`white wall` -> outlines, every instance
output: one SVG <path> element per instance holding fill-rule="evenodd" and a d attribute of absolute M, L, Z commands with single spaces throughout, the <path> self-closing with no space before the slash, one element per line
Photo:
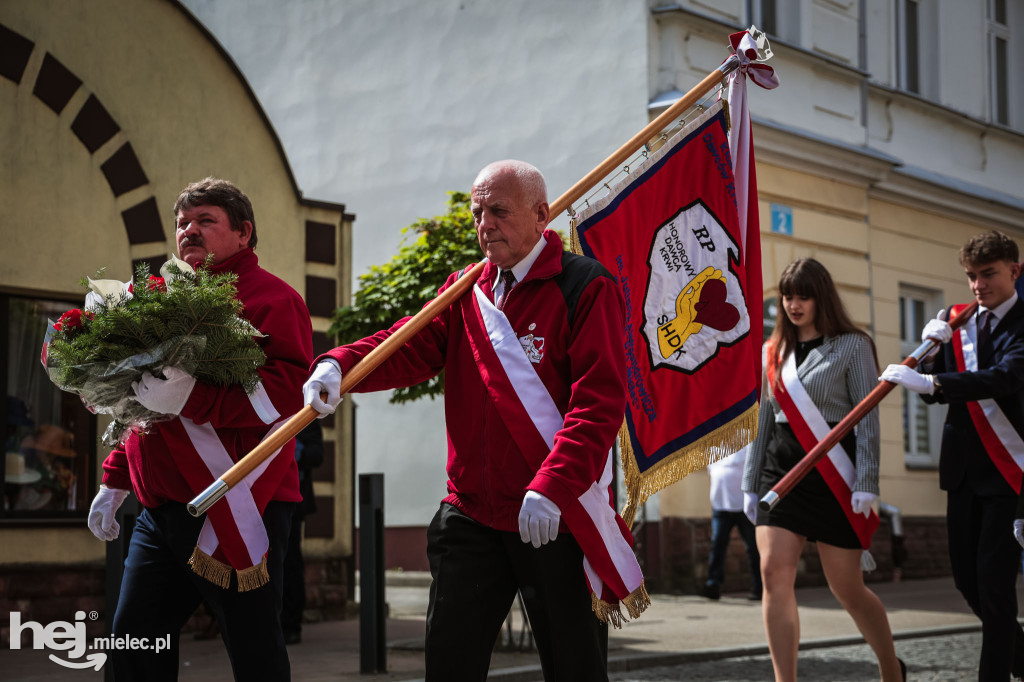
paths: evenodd
<path fill-rule="evenodd" d="M 425 2 L 390 0 L 300 0 L 182 0 L 232 56 L 252 86 L 281 139 L 299 185 L 307 197 L 343 203 L 356 215 L 352 254 L 353 274 L 390 259 L 400 239 L 399 230 L 418 218 L 442 213 L 449 190 L 468 190 L 476 171 L 493 160 L 512 157 L 535 163 L 546 175 L 553 200 L 647 123 L 647 12 L 644 0 L 432 0 Z M 384 471 L 386 475 L 386 520 L 389 525 L 426 525 L 445 492 L 445 435 L 440 401 L 393 407 L 384 395 L 358 395 L 356 458 L 358 472 Z M 562 217 L 554 226 L 566 228 Z"/>

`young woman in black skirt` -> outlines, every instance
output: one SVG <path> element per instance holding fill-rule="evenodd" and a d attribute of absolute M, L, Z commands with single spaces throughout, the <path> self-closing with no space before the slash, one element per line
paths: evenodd
<path fill-rule="evenodd" d="M 806 542 L 816 542 L 820 561 L 830 589 L 850 615 L 876 655 L 883 682 L 905 680 L 905 667 L 896 655 L 890 628 L 882 602 L 864 584 L 860 559 L 879 520 L 871 508 L 878 494 L 879 426 L 877 407 L 770 512 L 757 512 L 757 500 L 766 493 L 877 384 L 878 371 L 873 341 L 850 320 L 827 270 L 815 259 L 799 259 L 784 269 L 779 282 L 779 314 L 775 330 L 766 345 L 765 373 L 758 432 L 744 470 L 745 510 L 755 524 L 764 587 L 763 615 L 776 681 L 796 681 L 799 637 L 799 619 L 794 587 L 800 558 Z"/>

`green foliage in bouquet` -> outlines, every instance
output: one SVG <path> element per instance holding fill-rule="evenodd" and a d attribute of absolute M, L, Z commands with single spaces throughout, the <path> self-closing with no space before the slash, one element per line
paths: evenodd
<path fill-rule="evenodd" d="M 62 329 L 51 340 L 47 353 L 58 368 L 57 377 L 60 383 L 75 386 L 85 382 L 91 365 L 112 363 L 115 367 L 132 357 L 144 363 L 134 365 L 141 370 L 151 370 L 158 366 L 180 366 L 202 382 L 220 386 L 239 384 L 250 394 L 261 380 L 257 370 L 265 363 L 265 354 L 253 338 L 260 333 L 241 317 L 242 303 L 236 299 L 235 273 L 213 273 L 203 267 L 194 273 L 184 273 L 168 286 L 162 277 L 150 277 L 148 264 L 138 265 L 131 299 L 101 304 L 95 314 L 83 313 L 81 326 L 76 329 Z"/>
<path fill-rule="evenodd" d="M 55 324 L 43 355 L 49 378 L 61 389 L 77 393 L 98 412 L 114 415 L 115 423 L 112 430 L 118 441 L 129 426 L 142 426 L 158 418 L 131 399 L 134 395 L 131 385 L 147 370 L 158 376 L 161 368 L 172 365 L 193 375 L 198 381 L 218 386 L 239 385 L 250 394 L 261 380 L 257 370 L 265 363 L 265 354 L 254 338 L 261 334 L 241 316 L 242 304 L 236 298 L 235 273 L 214 273 L 203 267 L 194 272 L 180 261 L 173 260 L 163 267 L 167 278 L 149 275 L 148 265 L 142 264 L 137 267 L 135 284 L 130 287 L 111 280 L 97 282 L 83 279 L 83 286 L 97 292 L 99 285 L 124 287 L 119 292 L 89 295 L 93 302 L 85 312 L 77 309 L 66 312 Z"/>

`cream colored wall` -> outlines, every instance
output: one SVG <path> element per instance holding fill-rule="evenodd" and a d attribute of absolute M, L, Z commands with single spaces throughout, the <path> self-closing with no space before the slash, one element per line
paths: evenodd
<path fill-rule="evenodd" d="M 180 189 L 189 182 L 210 175 L 228 178 L 244 190 L 252 199 L 260 241 L 256 250 L 262 265 L 304 294 L 306 274 L 337 278 L 339 304 L 350 297 L 351 224 L 336 210 L 302 204 L 274 137 L 238 75 L 213 44 L 173 3 L 154 0 L 35 0 L 31 2 L 0 4 L 0 22 L 36 44 L 20 85 L 0 77 L 0 139 L 5 140 L 0 165 L 0 205 L 4 247 L 0 252 L 0 288 L 76 298 L 85 296 L 77 281 L 104 266 L 108 277 L 129 279 L 132 259 L 167 255 L 174 250 L 172 205 Z M 19 550 L 0 554 L 0 563 L 48 562 L 69 563 L 103 561 L 104 547 L 84 528 L 0 528 L 0 546 Z M 336 431 L 336 483 L 318 485 L 318 494 L 335 494 L 335 526 L 338 539 L 313 541 L 317 553 L 351 554 L 351 447 Z M 48 51 L 83 82 L 59 117 L 31 93 L 44 55 Z M 91 155 L 69 127 L 90 93 L 95 94 L 122 130 Z M 150 183 L 115 198 L 99 166 L 129 141 Z M 152 196 L 156 198 L 164 230 L 165 242 L 131 246 L 120 213 Z M 338 225 L 337 266 L 305 263 L 305 220 Z M 330 320 L 315 318 L 314 330 L 326 331 Z M 350 425 L 350 407 L 345 406 L 341 426 Z M 102 462 L 104 447 L 96 447 Z"/>
<path fill-rule="evenodd" d="M 212 44 L 172 3 L 125 0 L 42 0 L 30 3 L 4 3 L 0 10 L 0 21 L 37 44 L 21 86 L 0 79 L 0 129 L 11 143 L 0 163 L 0 182 L 6 222 L 15 238 L 10 254 L 39 253 L 50 267 L 41 268 L 39 259 L 4 257 L 0 285 L 78 293 L 77 279 L 105 265 L 112 277 L 128 278 L 131 259 L 166 254 L 173 243 L 129 247 L 120 212 L 155 194 L 168 240 L 173 237 L 171 207 L 178 192 L 186 183 L 212 174 L 232 180 L 251 197 L 261 238 L 261 263 L 302 291 L 304 252 L 302 236 L 303 212 L 273 139 L 237 75 Z M 44 53 L 49 52 L 84 82 L 60 117 L 30 93 Z M 123 130 L 91 156 L 71 131 L 69 125 L 89 93 L 94 93 Z M 150 182 L 115 199 L 98 167 L 125 142 L 130 142 Z"/>
<path fill-rule="evenodd" d="M 0 545 L 5 548 L 0 564 L 53 564 L 60 565 L 101 564 L 105 559 L 106 544 L 96 539 L 84 525 L 79 528 L 58 527 L 54 528 L 26 527 L 16 528 L 0 528 Z"/>

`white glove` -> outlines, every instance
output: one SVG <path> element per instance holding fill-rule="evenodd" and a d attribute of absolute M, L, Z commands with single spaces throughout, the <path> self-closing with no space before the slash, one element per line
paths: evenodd
<path fill-rule="evenodd" d="M 310 377 L 302 387 L 305 404 L 309 405 L 315 409 L 321 418 L 333 413 L 342 400 L 340 391 L 342 376 L 340 366 L 335 359 L 325 359 L 317 364 Z M 326 403 L 321 398 L 321 392 L 327 392 Z"/>
<path fill-rule="evenodd" d="M 750 492 L 743 492 L 743 509 L 744 513 L 751 523 L 756 525 L 759 498 L 756 493 Z"/>
<path fill-rule="evenodd" d="M 905 365 L 897 364 L 889 364 L 878 379 L 888 381 L 903 386 L 912 391 L 923 394 L 933 394 L 935 389 L 932 375 L 928 374 L 921 374 Z"/>
<path fill-rule="evenodd" d="M 1024 519 L 1015 519 L 1013 524 L 1013 528 L 1014 536 L 1021 547 L 1024 548 Z"/>
<path fill-rule="evenodd" d="M 922 342 L 931 339 L 942 343 L 946 343 L 950 342 L 953 333 L 952 329 L 945 319 L 946 313 L 944 309 L 939 311 L 935 319 L 929 320 L 924 327 L 922 331 L 921 338 Z"/>
<path fill-rule="evenodd" d="M 166 379 L 159 379 L 149 372 L 144 372 L 138 382 L 133 382 L 131 386 L 136 395 L 137 401 L 150 411 L 162 414 L 179 415 L 190 395 L 196 382 L 195 378 L 186 372 L 175 367 L 168 366 L 161 369 Z"/>
<path fill-rule="evenodd" d="M 120 489 L 114 489 L 101 485 L 91 505 L 87 523 L 90 530 L 98 539 L 105 541 L 112 541 L 118 537 L 120 528 L 115 518 L 115 514 L 127 496 L 129 491 Z"/>
<path fill-rule="evenodd" d="M 874 502 L 877 498 L 875 494 L 864 492 L 853 492 L 851 502 L 854 513 L 862 514 L 866 517 L 869 516 Z"/>
<path fill-rule="evenodd" d="M 537 549 L 548 542 L 557 539 L 560 517 L 560 510 L 550 499 L 543 495 L 534 491 L 526 492 L 518 519 L 521 539 L 525 543 L 531 543 Z"/>

